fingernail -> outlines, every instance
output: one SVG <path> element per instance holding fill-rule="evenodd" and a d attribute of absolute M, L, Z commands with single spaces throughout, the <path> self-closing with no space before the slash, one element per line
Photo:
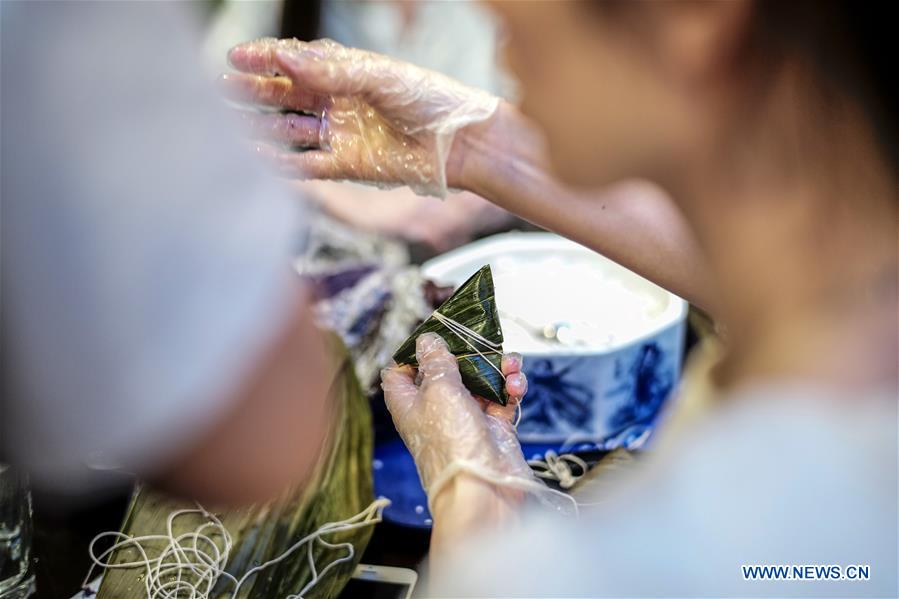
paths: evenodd
<path fill-rule="evenodd" d="M 517 373 L 508 377 L 508 384 L 514 387 L 518 387 L 515 396 L 519 398 L 524 396 L 527 392 L 528 385 L 526 376 L 522 373 Z"/>
<path fill-rule="evenodd" d="M 502 367 L 504 371 L 520 371 L 523 366 L 523 357 L 520 353 L 514 352 L 509 352 L 503 356 L 502 363 Z"/>

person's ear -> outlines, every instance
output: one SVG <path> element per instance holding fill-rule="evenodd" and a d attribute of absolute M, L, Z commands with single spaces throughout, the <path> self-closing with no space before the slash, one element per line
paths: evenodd
<path fill-rule="evenodd" d="M 654 25 L 657 50 L 667 78 L 680 85 L 692 85 L 708 83 L 731 71 L 750 35 L 752 4 L 749 0 L 688 0 L 676 2 L 663 2 L 659 4 Z"/>

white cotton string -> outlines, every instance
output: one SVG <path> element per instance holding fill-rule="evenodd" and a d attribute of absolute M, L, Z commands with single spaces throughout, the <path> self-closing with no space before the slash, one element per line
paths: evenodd
<path fill-rule="evenodd" d="M 475 331 L 445 315 L 435 310 L 431 316 L 443 325 L 460 339 L 495 370 L 499 373 L 501 377 L 505 380 L 505 376 L 499 368 L 487 359 L 487 356 L 477 347 L 473 344 L 471 340 L 475 341 L 486 347 L 486 352 L 496 354 L 502 356 L 502 346 L 485 338 Z"/>
<path fill-rule="evenodd" d="M 241 585 L 251 576 L 268 567 L 282 561 L 305 544 L 307 545 L 307 559 L 314 577 L 297 593 L 287 596 L 286 599 L 300 599 L 320 581 L 328 571 L 342 563 L 352 560 L 356 550 L 351 542 L 332 544 L 321 537 L 326 534 L 349 531 L 376 524 L 382 520 L 383 510 L 392 502 L 385 498 L 378 498 L 364 510 L 358 514 L 342 521 L 324 524 L 317 530 L 294 544 L 280 556 L 251 569 L 238 582 L 232 597 L 236 597 Z M 314 542 L 331 550 L 346 550 L 345 555 L 330 562 L 321 571 L 317 570 L 314 560 Z"/>
<path fill-rule="evenodd" d="M 567 453 L 558 456 L 554 450 L 548 450 L 545 454 L 543 460 L 537 459 L 529 460 L 528 464 L 535 468 L 535 475 L 544 479 L 557 481 L 562 489 L 568 489 L 575 485 L 579 479 L 587 473 L 588 469 L 586 462 L 575 454 Z M 576 474 L 572 469 L 573 464 L 581 470 Z"/>
<path fill-rule="evenodd" d="M 453 328 L 457 329 L 466 335 L 476 340 L 483 345 L 491 349 L 497 353 L 501 353 L 501 344 L 493 342 L 484 337 L 475 331 L 447 316 L 435 310 L 432 315 L 434 318 L 449 328 Z"/>
<path fill-rule="evenodd" d="M 307 545 L 307 557 L 313 577 L 297 594 L 290 595 L 285 599 L 300 599 L 331 570 L 340 564 L 353 559 L 355 552 L 352 542 L 331 543 L 322 538 L 326 535 L 373 525 L 381 521 L 384 508 L 390 504 L 389 500 L 380 497 L 358 514 L 342 521 L 327 523 L 294 544 L 278 557 L 249 570 L 239 580 L 225 570 L 233 545 L 232 538 L 220 520 L 201 506 L 172 512 L 167 519 L 166 534 L 133 536 L 118 532 L 106 532 L 96 536 L 90 543 L 89 551 L 92 562 L 84 583 L 86 589 L 95 568 L 108 569 L 129 569 L 140 568 L 146 571 L 142 576 L 147 599 L 208 599 L 221 576 L 235 584 L 231 597 L 236 597 L 242 585 L 254 574 L 284 560 L 304 545 Z M 193 531 L 174 536 L 174 520 L 189 514 L 198 514 L 207 520 Z M 346 553 L 318 571 L 314 558 L 315 543 L 325 548 Z M 115 551 L 135 549 L 141 558 L 130 562 L 112 563 L 108 561 Z M 117 540 L 112 546 L 98 554 L 94 551 L 97 541 L 109 537 Z M 150 544 L 163 544 L 157 557 L 150 557 Z"/>
<path fill-rule="evenodd" d="M 522 397 L 517 400 L 515 407 L 516 409 L 516 414 L 514 420 L 512 424 L 514 429 L 518 430 L 517 429 L 522 417 L 522 409 L 521 404 L 524 398 Z"/>
<path fill-rule="evenodd" d="M 487 358 L 479 349 L 469 341 L 469 337 L 480 343 L 488 348 L 487 352 L 502 356 L 502 349 L 501 345 L 490 341 L 471 329 L 444 315 L 434 310 L 432 316 L 439 322 L 440 322 L 464 342 L 481 357 L 495 370 L 499 373 L 503 380 L 507 380 L 505 374 L 491 362 Z M 521 401 L 524 399 L 520 397 L 515 406 L 516 415 L 513 422 L 513 426 L 516 430 L 522 417 Z"/>
<path fill-rule="evenodd" d="M 487 358 L 479 349 L 469 341 L 469 337 L 488 348 L 487 352 L 502 356 L 502 349 L 501 344 L 494 343 L 485 338 L 475 331 L 465 326 L 451 318 L 435 310 L 432 315 L 435 319 L 456 335 L 489 364 L 493 369 L 497 371 L 504 380 L 506 380 L 505 374 L 491 362 Z M 521 405 L 523 398 L 519 398 L 515 406 L 515 417 L 513 422 L 513 426 L 516 430 L 522 418 L 522 409 Z"/>
<path fill-rule="evenodd" d="M 93 539 L 89 547 L 90 555 L 93 563 L 85 580 L 85 586 L 90 579 L 95 567 L 111 569 L 145 568 L 146 572 L 142 579 L 148 597 L 154 599 L 172 599 L 208 597 L 217 579 L 223 571 L 232 545 L 230 536 L 216 517 L 198 505 L 197 509 L 178 510 L 170 514 L 166 524 L 167 534 L 135 537 L 116 532 L 101 533 Z M 175 520 L 189 514 L 199 514 L 209 520 L 194 531 L 174 537 L 173 528 Z M 135 549 L 142 557 L 132 562 L 112 563 L 102 561 L 117 549 Z M 119 540 L 103 553 L 96 555 L 94 549 L 98 540 L 111 537 Z M 149 558 L 146 545 L 152 543 L 165 543 L 156 558 Z M 216 537 L 220 539 L 221 549 L 216 541 Z M 211 529 L 210 534 L 205 534 L 206 529 Z"/>

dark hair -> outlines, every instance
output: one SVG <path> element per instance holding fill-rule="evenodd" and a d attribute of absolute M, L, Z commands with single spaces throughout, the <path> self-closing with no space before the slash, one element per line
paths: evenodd
<path fill-rule="evenodd" d="M 761 53 L 784 51 L 799 56 L 811 66 L 826 89 L 853 96 L 863 108 L 893 169 L 899 168 L 899 150 L 896 114 L 899 107 L 895 69 L 895 10 L 893 2 L 830 0 L 755 0 L 753 19 L 754 35 Z"/>

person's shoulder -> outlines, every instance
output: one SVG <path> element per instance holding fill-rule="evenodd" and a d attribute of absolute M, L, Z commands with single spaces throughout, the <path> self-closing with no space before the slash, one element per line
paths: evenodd
<path fill-rule="evenodd" d="M 751 595 L 840 594 L 847 595 L 888 594 L 896 590 L 896 409 L 887 392 L 865 392 L 863 401 L 821 390 L 779 385 L 736 393 L 703 419 L 680 444 L 650 448 L 644 465 L 627 480 L 617 481 L 618 491 L 600 505 L 584 509 L 579 521 L 534 516 L 522 530 L 473 542 L 449 571 L 468 575 L 444 581 L 436 587 L 453 596 L 523 596 L 692 595 Z M 868 564 L 881 575 L 864 588 L 811 583 L 800 587 L 744 581 L 740 566 L 754 564 Z"/>
<path fill-rule="evenodd" d="M 659 457 L 664 473 L 656 479 L 655 493 L 667 497 L 659 502 L 667 516 L 679 520 L 678 531 L 701 549 L 694 554 L 694 575 L 739 593 L 763 591 L 762 586 L 750 587 L 739 577 L 708 575 L 713 563 L 728 571 L 738 572 L 741 564 L 870 564 L 882 573 L 896 572 L 897 482 L 897 422 L 896 395 L 888 389 L 860 389 L 856 391 L 836 391 L 804 385 L 780 384 L 750 387 L 726 397 L 719 410 L 705 418 L 677 455 Z"/>
<path fill-rule="evenodd" d="M 888 389 L 837 390 L 800 384 L 785 383 L 753 386 L 734 392 L 720 403 L 720 407 L 702 420 L 683 447 L 683 459 L 673 456 L 662 456 L 672 473 L 694 470 L 711 482 L 709 475 L 773 484 L 777 481 L 780 490 L 796 487 L 808 489 L 840 480 L 845 493 L 855 495 L 847 484 L 884 486 L 882 469 L 896 466 L 897 404 L 895 393 Z"/>
<path fill-rule="evenodd" d="M 817 462 L 852 457 L 857 459 L 878 460 L 894 454 L 884 441 L 891 439 L 894 450 L 897 427 L 897 397 L 895 389 L 884 387 L 850 389 L 833 389 L 822 386 L 785 382 L 753 385 L 734 392 L 724 398 L 719 407 L 700 423 L 692 444 L 700 451 L 707 447 L 755 456 L 756 460 L 766 457 L 776 458 L 778 452 L 787 451 L 798 459 L 811 459 Z"/>

